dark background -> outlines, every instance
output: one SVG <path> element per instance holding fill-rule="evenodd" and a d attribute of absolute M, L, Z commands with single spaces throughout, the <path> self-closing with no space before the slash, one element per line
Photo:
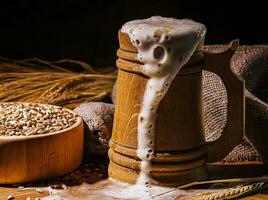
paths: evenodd
<path fill-rule="evenodd" d="M 263 44 L 268 42 L 267 21 L 268 11 L 264 1 L 231 1 L 217 0 L 209 2 L 205 1 L 197 1 L 189 0 L 185 1 L 165 0 L 161 1 L 153 0 L 141 1 L 135 0 L 124 0 L 108 1 L 100 0 L 96 1 L 86 0 L 42 1 L 34 0 L 21 0 L 19 1 L 1 1 L 0 8 L 1 31 L 0 38 L 0 56 L 19 59 L 22 58 L 37 57 L 50 60 L 55 60 L 63 58 L 72 58 L 86 61 L 97 67 L 114 65 L 116 57 L 115 52 L 118 47 L 117 32 L 121 25 L 127 21 L 138 18 L 145 18 L 154 15 L 160 15 L 168 17 L 183 18 L 191 18 L 205 24 L 208 30 L 206 41 L 207 44 L 226 43 L 231 39 L 240 38 L 240 44 Z"/>

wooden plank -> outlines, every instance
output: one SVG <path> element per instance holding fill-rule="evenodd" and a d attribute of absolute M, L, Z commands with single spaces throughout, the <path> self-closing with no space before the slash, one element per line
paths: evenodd
<path fill-rule="evenodd" d="M 30 197 L 32 199 L 44 197 L 50 195 L 46 192 L 47 193 L 40 193 L 35 190 L 36 189 L 18 190 L 17 188 L 1 187 L 0 188 L 0 200 L 6 200 L 8 196 L 12 194 L 15 198 L 15 200 L 24 200 L 28 197 Z M 257 194 L 242 198 L 244 200 L 263 200 L 268 199 L 268 191 L 263 191 L 259 194 Z M 107 185 L 103 183 L 105 182 L 99 182 L 94 184 L 92 184 L 90 188 L 92 189 L 90 190 L 97 190 L 101 189 Z M 75 188 L 79 188 L 76 186 L 72 186 L 74 187 L 70 187 L 69 190 L 71 194 L 76 194 L 78 190 Z M 92 192 L 92 195 L 94 195 L 95 199 L 105 199 L 105 197 L 103 196 L 97 195 L 95 196 Z"/>
<path fill-rule="evenodd" d="M 37 192 L 36 189 L 18 190 L 17 188 L 7 187 L 0 187 L 0 200 L 7 200 L 7 199 L 9 195 L 13 195 L 15 199 L 16 200 L 26 200 L 27 197 L 30 197 L 31 199 L 40 198 L 46 196 L 48 196 L 48 194 L 47 192 L 41 193 Z"/>
<path fill-rule="evenodd" d="M 267 190 L 267 194 L 258 194 L 250 196 L 243 198 L 241 199 L 244 200 L 267 200 L 268 198 L 268 192 Z"/>
<path fill-rule="evenodd" d="M 22 190 L 18 190 L 18 187 L 3 185 L 0 189 L 0 200 L 6 200 L 8 196 L 12 194 L 15 198 L 15 200 L 24 200 L 28 197 L 31 197 L 31 200 L 49 195 L 48 192 L 44 193 L 39 193 L 34 189 L 43 185 L 48 186 L 54 183 L 63 183 L 68 185 L 68 193 L 74 197 L 81 196 L 81 198 L 86 198 L 89 193 L 85 194 L 79 190 L 81 183 L 87 183 L 86 187 L 86 191 L 89 191 L 91 198 L 93 194 L 95 199 L 113 199 L 110 197 L 105 197 L 103 193 L 98 193 L 99 190 L 115 184 L 108 179 L 107 178 L 107 159 L 106 161 L 98 163 L 82 166 L 77 170 L 63 177 L 58 178 L 53 180 L 49 180 L 37 183 L 27 184 L 23 186 L 27 187 L 31 187 L 33 189 Z M 250 177 L 260 176 L 264 174 L 263 167 L 262 163 L 258 162 L 249 162 L 247 163 L 233 164 L 213 163 L 209 164 L 209 171 L 212 176 L 209 178 L 214 179 L 225 178 L 229 175 L 229 178 L 240 177 L 244 175 L 247 177 L 252 176 Z M 259 200 L 268 199 L 268 191 L 261 191 L 260 193 L 244 198 L 246 200 L 256 199 Z"/>

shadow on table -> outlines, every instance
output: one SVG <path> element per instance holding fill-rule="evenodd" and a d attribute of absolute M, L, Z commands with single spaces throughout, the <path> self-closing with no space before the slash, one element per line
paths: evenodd
<path fill-rule="evenodd" d="M 109 160 L 107 156 L 98 156 L 90 158 L 91 162 L 89 163 L 85 163 L 85 162 L 76 170 L 70 173 L 63 176 L 47 180 L 40 181 L 28 183 L 21 184 L 5 185 L 1 185 L 4 187 L 17 187 L 21 186 L 26 187 L 43 187 L 50 186 L 55 189 L 60 189 L 64 187 L 64 185 L 69 186 L 77 186 L 83 183 L 93 184 L 94 183 L 107 179 L 108 176 L 107 171 Z"/>

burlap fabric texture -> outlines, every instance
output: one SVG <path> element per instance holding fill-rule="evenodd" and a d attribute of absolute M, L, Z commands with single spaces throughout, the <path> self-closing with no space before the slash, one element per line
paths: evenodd
<path fill-rule="evenodd" d="M 244 138 L 239 145 L 232 150 L 229 155 L 224 158 L 223 162 L 234 162 L 257 161 L 262 160 L 267 168 L 268 166 L 268 85 L 268 45 L 258 45 L 256 46 L 240 46 L 234 55 L 231 61 L 231 66 L 234 72 L 245 80 L 246 85 L 246 89 L 245 93 L 246 97 L 246 129 Z M 226 91 L 223 84 L 218 76 L 210 72 L 204 71 L 203 74 L 203 95 L 205 111 L 205 128 L 206 140 L 209 141 L 214 140 L 219 137 L 226 122 L 227 106 L 228 99 L 227 101 Z M 220 52 L 224 50 L 229 46 L 225 45 L 208 45 L 204 47 L 206 51 L 215 52 Z"/>

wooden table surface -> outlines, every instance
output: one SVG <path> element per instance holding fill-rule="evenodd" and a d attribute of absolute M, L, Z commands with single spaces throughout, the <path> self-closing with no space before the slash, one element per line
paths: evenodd
<path fill-rule="evenodd" d="M 6 187 L 1 187 L 0 190 L 0 199 L 3 200 L 7 200 L 7 199 L 9 195 L 13 195 L 15 198 L 15 200 L 24 200 L 28 197 L 31 197 L 31 199 L 39 198 L 50 195 L 47 193 L 39 193 L 34 189 L 27 190 L 21 191 L 16 188 Z"/>
<path fill-rule="evenodd" d="M 38 198 L 49 196 L 49 193 L 46 191 L 37 191 L 36 188 L 50 186 L 56 188 L 58 188 L 62 183 L 67 186 L 69 190 L 76 194 L 73 190 L 83 183 L 87 183 L 89 187 L 93 190 L 97 190 L 100 188 L 104 187 L 105 184 L 111 184 L 110 180 L 107 180 L 107 161 L 100 163 L 93 163 L 88 165 L 84 165 L 77 170 L 63 177 L 58 178 L 46 181 L 41 181 L 36 183 L 32 183 L 19 185 L 2 185 L 0 188 L 0 200 L 6 200 L 10 194 L 11 195 L 15 196 L 15 200 L 25 200 L 28 196 L 32 200 Z M 218 164 L 210 165 L 209 169 L 212 179 L 232 178 L 239 177 L 254 177 L 259 176 L 264 174 L 263 166 L 259 163 L 254 164 L 254 163 L 243 165 L 242 166 L 234 165 L 226 165 Z M 259 193 L 242 198 L 245 200 L 261 200 L 268 199 L 268 190 L 266 191 L 260 191 Z M 94 199 L 103 199 L 100 195 Z M 24 186 L 23 190 L 22 187 L 18 188 L 20 186 Z"/>
<path fill-rule="evenodd" d="M 12 194 L 15 198 L 15 200 L 26 200 L 27 196 L 31 198 L 31 200 L 35 200 L 35 198 L 39 198 L 47 196 L 49 196 L 50 195 L 46 192 L 44 193 L 40 193 L 33 189 L 28 190 L 20 191 L 16 188 L 5 187 L 1 187 L 0 190 L 0 200 L 7 200 L 7 197 Z M 268 189 L 267 191 L 263 191 L 257 194 L 252 195 L 242 198 L 244 200 L 267 200 L 268 198 Z"/>

